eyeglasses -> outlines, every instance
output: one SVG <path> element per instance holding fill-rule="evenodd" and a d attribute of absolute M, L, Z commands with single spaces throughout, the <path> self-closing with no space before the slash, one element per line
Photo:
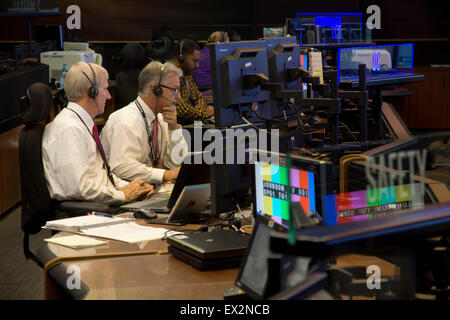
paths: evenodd
<path fill-rule="evenodd" d="M 160 85 L 160 86 L 168 89 L 172 90 L 174 95 L 178 95 L 177 94 L 179 90 L 179 89 L 178 87 L 174 88 L 161 84 Z"/>

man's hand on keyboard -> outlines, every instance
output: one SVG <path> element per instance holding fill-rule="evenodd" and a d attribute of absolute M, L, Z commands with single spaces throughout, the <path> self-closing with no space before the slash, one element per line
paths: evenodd
<path fill-rule="evenodd" d="M 154 186 L 146 183 L 141 179 L 136 179 L 124 186 L 121 190 L 125 195 L 125 202 L 131 202 L 139 199 L 148 198 L 154 191 Z"/>

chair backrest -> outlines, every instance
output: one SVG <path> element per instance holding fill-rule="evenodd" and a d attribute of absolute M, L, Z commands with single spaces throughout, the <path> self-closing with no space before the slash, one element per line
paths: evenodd
<path fill-rule="evenodd" d="M 50 90 L 47 85 L 40 83 L 34 83 L 28 89 L 26 106 L 28 109 L 24 112 L 23 123 L 26 126 L 20 131 L 19 144 L 20 178 L 21 186 L 22 206 L 22 219 L 21 223 L 22 229 L 25 233 L 32 234 L 39 232 L 46 221 L 53 217 L 56 209 L 56 201 L 51 200 L 44 173 L 41 148 L 42 137 L 45 125 L 39 122 L 45 121 L 48 117 L 51 108 L 53 104 L 53 98 Z"/>
<path fill-rule="evenodd" d="M 124 46 L 121 52 L 123 58 L 121 66 L 123 70 L 143 69 L 145 62 L 144 48 L 141 44 L 137 43 L 129 43 Z"/>
<path fill-rule="evenodd" d="M 117 94 L 115 98 L 115 111 L 127 105 L 131 102 L 137 97 L 138 93 L 138 77 L 141 70 L 139 69 L 132 70 L 128 70 L 120 72 L 116 76 L 116 84 Z"/>
<path fill-rule="evenodd" d="M 174 41 L 167 37 L 162 37 L 156 40 L 152 40 L 151 43 L 147 44 L 145 48 L 145 56 L 147 61 L 150 62 L 155 60 L 164 63 L 167 61 L 169 61 L 172 55 L 174 46 Z"/>
<path fill-rule="evenodd" d="M 125 45 L 120 54 L 122 61 L 121 65 L 122 69 L 116 76 L 116 85 L 115 110 L 119 109 L 124 106 L 127 105 L 137 97 L 138 91 L 138 77 L 140 72 L 145 65 L 144 49 L 142 45 L 137 43 L 130 43 Z"/>

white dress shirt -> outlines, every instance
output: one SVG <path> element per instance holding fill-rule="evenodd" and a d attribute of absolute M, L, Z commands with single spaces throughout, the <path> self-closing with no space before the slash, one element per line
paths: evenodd
<path fill-rule="evenodd" d="M 166 169 L 173 169 L 181 165 L 183 158 L 187 155 L 188 149 L 187 144 L 183 136 L 181 128 L 174 130 L 169 130 L 168 125 L 164 120 L 160 112 L 157 116 L 159 125 L 158 132 L 158 145 L 163 169 L 153 168 L 150 156 L 150 149 L 147 132 L 143 116 L 137 106 L 135 100 L 128 105 L 116 111 L 110 115 L 100 135 L 105 154 L 112 171 L 122 179 L 130 181 L 134 179 L 139 178 L 150 184 L 158 184 L 163 182 L 163 176 Z M 152 123 L 156 116 L 140 97 L 137 98 L 145 113 L 150 131 L 152 130 Z"/>
<path fill-rule="evenodd" d="M 122 204 L 125 200 L 125 194 L 115 188 L 108 178 L 107 171 L 104 167 L 102 158 L 92 134 L 92 130 L 94 123 L 89 114 L 78 104 L 71 102 L 45 128 L 42 140 L 42 153 L 44 170 L 51 198 L 58 200 L 75 200 L 96 201 L 111 204 Z M 128 183 L 113 175 L 116 187 L 120 189 Z M 73 112 L 68 109 L 69 108 L 76 112 L 83 121 Z"/>

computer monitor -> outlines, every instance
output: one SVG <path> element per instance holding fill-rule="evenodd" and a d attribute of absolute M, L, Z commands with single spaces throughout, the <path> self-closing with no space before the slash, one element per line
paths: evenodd
<path fill-rule="evenodd" d="M 329 207 L 329 203 L 325 201 L 326 195 L 334 195 L 336 191 L 336 184 L 334 178 L 334 169 L 333 164 L 325 161 L 303 156 L 291 155 L 291 167 L 287 169 L 286 162 L 286 155 L 271 153 L 271 161 L 269 162 L 260 159 L 261 155 L 267 158 L 268 153 L 260 150 L 256 151 L 252 150 L 250 153 L 250 163 L 254 164 L 252 172 L 252 194 L 254 201 L 254 207 L 253 212 L 255 216 L 264 215 L 268 217 L 278 224 L 288 228 L 290 216 L 289 211 L 290 205 L 288 197 L 288 188 L 290 188 L 291 198 L 291 203 L 300 203 L 304 211 L 308 215 L 314 213 L 318 213 L 327 224 L 328 218 L 328 214 L 334 216 L 334 207 Z"/>
<path fill-rule="evenodd" d="M 296 38 L 294 37 L 284 37 L 280 38 L 267 38 L 266 41 L 268 56 L 269 74 L 270 82 L 280 83 L 280 90 L 300 90 L 301 84 L 297 80 L 300 75 L 295 78 L 294 74 L 291 75 L 290 71 L 301 67 L 300 58 L 300 46 L 295 42 Z"/>
<path fill-rule="evenodd" d="M 53 41 L 55 45 L 55 49 L 58 50 L 62 50 L 65 36 L 64 35 L 64 29 L 63 25 L 36 25 L 36 42 Z"/>
<path fill-rule="evenodd" d="M 320 44 L 335 44 L 342 43 L 359 42 L 363 41 L 364 35 L 364 31 L 362 19 L 362 13 L 296 13 L 295 28 L 299 30 L 299 38 L 301 46 Z"/>
<path fill-rule="evenodd" d="M 269 38 L 265 39 L 267 48 L 270 83 L 275 83 L 279 84 L 278 90 L 283 91 L 292 91 L 292 99 L 301 91 L 303 90 L 302 84 L 299 80 L 301 74 L 299 70 L 303 66 L 301 62 L 305 63 L 305 57 L 300 54 L 300 48 L 296 41 L 296 37 L 283 37 L 281 38 Z M 280 102 L 289 103 L 289 99 L 277 97 L 272 94 L 271 111 L 272 118 L 276 118 L 283 117 L 285 112 L 287 115 L 296 113 L 293 108 L 283 107 Z"/>
<path fill-rule="evenodd" d="M 276 38 L 283 37 L 284 33 L 284 26 L 278 26 L 276 27 L 264 27 L 263 30 L 263 37 L 266 38 Z"/>
<path fill-rule="evenodd" d="M 225 141 L 223 148 L 219 150 L 215 150 L 216 156 L 219 151 L 223 154 L 223 161 L 217 160 L 211 166 L 210 180 L 211 184 L 211 201 L 212 199 L 211 210 L 212 214 L 219 214 L 238 210 L 238 205 L 243 209 L 250 205 L 250 198 L 249 194 L 250 186 L 249 157 L 246 151 L 248 141 L 244 139 L 244 141 L 236 141 L 236 139 L 227 137 Z"/>
<path fill-rule="evenodd" d="M 64 51 L 89 51 L 89 43 L 87 42 L 74 42 L 64 41 Z"/>
<path fill-rule="evenodd" d="M 267 103 L 270 98 L 269 91 L 261 90 L 261 85 L 268 80 L 268 70 L 266 45 L 265 41 L 247 41 L 243 42 L 234 42 L 214 44 L 210 46 L 210 54 L 213 83 L 213 88 L 215 115 L 215 123 L 216 127 L 227 127 L 246 123 L 242 118 L 243 115 L 249 122 L 255 122 L 260 121 L 252 111 L 251 107 L 253 102 L 258 102 L 258 114 L 265 118 L 270 118 L 270 104 Z"/>
<path fill-rule="evenodd" d="M 269 280 L 269 276 L 274 276 L 269 274 L 269 259 L 278 259 L 280 262 L 278 271 L 280 278 L 277 284 L 279 290 L 285 289 L 297 284 L 304 280 L 307 276 L 310 262 L 310 258 L 273 254 L 270 248 L 270 235 L 273 230 L 279 230 L 264 217 L 260 216 L 256 218 L 255 224 L 247 250 L 240 267 L 239 273 L 235 281 L 236 286 L 243 289 L 250 298 L 257 300 L 264 299 L 278 292 L 269 292 L 275 288 L 270 287 Z"/>
<path fill-rule="evenodd" d="M 377 79 L 395 78 L 399 77 L 402 78 L 413 75 L 413 63 L 414 43 L 406 43 L 404 44 L 398 44 L 374 46 L 343 48 L 338 49 L 337 59 L 338 63 L 338 81 L 353 81 L 358 79 L 358 69 L 360 64 L 365 64 L 366 68 L 366 79 L 369 81 Z"/>
<path fill-rule="evenodd" d="M 244 209 L 249 198 L 250 178 L 249 168 L 248 164 L 213 164 L 211 167 L 211 210 L 212 214 L 219 214 L 238 210 L 237 204 L 243 209 Z"/>

